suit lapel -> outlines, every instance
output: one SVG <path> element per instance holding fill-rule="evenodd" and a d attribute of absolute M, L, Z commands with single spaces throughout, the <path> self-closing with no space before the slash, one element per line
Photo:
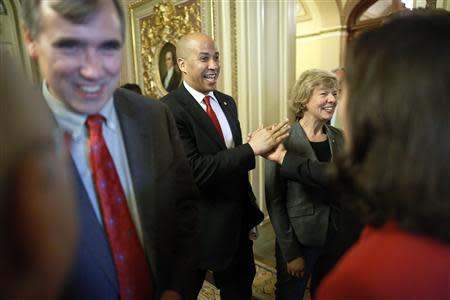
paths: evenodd
<path fill-rule="evenodd" d="M 149 122 L 141 123 L 126 101 L 120 96 L 115 95 L 115 107 L 119 119 L 127 156 L 128 162 L 133 183 L 134 190 L 139 191 L 144 184 L 148 184 L 151 180 L 149 170 L 153 170 L 154 152 L 152 151 L 151 142 L 151 130 L 146 126 Z"/>
<path fill-rule="evenodd" d="M 293 149 L 300 149 L 298 155 L 302 156 L 317 160 L 316 155 L 310 143 L 306 134 L 301 126 L 297 120 L 292 126 L 291 132 L 289 137 L 285 145 L 289 148 L 293 147 Z M 341 146 L 341 141 L 340 137 L 336 136 L 327 124 L 325 128 L 329 143 L 332 157 L 332 161 L 335 155 Z"/>
<path fill-rule="evenodd" d="M 238 120 L 234 110 L 233 109 L 232 103 L 228 103 L 228 101 L 219 94 L 218 93 L 214 93 L 214 94 L 220 105 L 226 117 L 231 130 L 235 145 L 239 145 L 242 144 L 242 140 L 241 131 L 239 124 L 239 120 Z"/>
<path fill-rule="evenodd" d="M 325 125 L 326 131 L 328 138 L 331 151 L 332 158 L 331 159 L 333 160 L 336 154 L 340 152 L 339 151 L 342 147 L 342 137 L 335 134 L 331 129 L 329 125 Z"/>
<path fill-rule="evenodd" d="M 153 230 L 146 230 L 146 224 L 152 220 L 143 217 L 144 205 L 144 201 L 150 203 L 154 199 L 155 187 L 155 160 L 157 156 L 155 152 L 158 147 L 151 147 L 152 143 L 152 136 L 153 130 L 150 128 L 151 120 L 143 120 L 139 117 L 140 113 L 130 105 L 130 102 L 117 92 L 114 96 L 116 112 L 119 119 L 129 167 L 138 210 L 139 210 L 142 224 L 142 230 L 144 230 L 143 241 L 144 247 L 147 253 L 148 249 L 149 241 L 153 239 Z"/>
<path fill-rule="evenodd" d="M 94 259 L 91 260 L 96 262 L 105 274 L 112 287 L 118 291 L 118 285 L 112 256 L 105 232 L 93 210 L 89 197 L 85 189 L 74 162 L 72 160 L 72 164 L 74 172 L 74 178 L 77 189 L 79 215 L 80 237 L 80 245 L 86 249 Z"/>
<path fill-rule="evenodd" d="M 303 129 L 297 120 L 292 126 L 291 132 L 287 142 L 286 141 L 286 146 L 288 150 L 295 151 L 298 155 L 312 159 L 317 160 L 317 158 L 314 152 L 306 134 Z"/>
<path fill-rule="evenodd" d="M 193 97 L 186 89 L 183 84 L 181 87 L 176 90 L 176 93 L 179 93 L 179 99 L 182 100 L 182 104 L 187 112 L 190 114 L 194 122 L 198 123 L 198 127 L 205 131 L 215 143 L 218 146 L 223 149 L 226 149 L 225 143 L 214 125 L 209 117 L 206 113 Z"/>

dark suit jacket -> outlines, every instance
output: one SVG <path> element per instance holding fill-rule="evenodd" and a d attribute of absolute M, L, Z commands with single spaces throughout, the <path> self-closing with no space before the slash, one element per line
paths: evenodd
<path fill-rule="evenodd" d="M 200 258 L 200 268 L 219 271 L 227 267 L 237 249 L 240 235 L 242 230 L 248 230 L 262 221 L 263 215 L 255 204 L 255 198 L 248 180 L 248 171 L 255 167 L 255 161 L 254 152 L 248 144 L 242 144 L 242 139 L 240 125 L 238 119 L 236 105 L 232 97 L 216 91 L 213 91 L 229 123 L 236 147 L 228 150 L 223 140 L 207 114 L 182 84 L 179 88 L 160 99 L 167 104 L 173 112 L 186 154 L 193 171 L 194 177 L 202 196 L 199 202 Z"/>
<path fill-rule="evenodd" d="M 166 289 L 173 289 L 185 294 L 192 289 L 190 280 L 197 265 L 196 255 L 197 213 L 196 202 L 199 195 L 194 183 L 188 163 L 184 155 L 174 120 L 168 108 L 163 104 L 124 89 L 118 89 L 114 96 L 114 103 L 120 122 L 136 198 L 142 224 L 144 249 L 149 261 L 153 277 L 153 282 L 156 287 L 155 295 L 158 299 L 161 292 Z M 76 184 L 78 193 L 80 222 L 80 242 L 78 246 L 76 258 L 65 289 L 62 295 L 62 299 L 119 299 L 118 282 L 111 254 L 104 230 L 97 220 L 78 172 L 75 172 Z"/>
<path fill-rule="evenodd" d="M 322 168 L 316 175 L 318 177 L 306 184 L 281 177 L 279 165 L 273 162 L 266 161 L 266 201 L 269 214 L 283 257 L 288 261 L 303 255 L 302 246 L 322 246 L 326 241 L 330 211 L 330 200 L 327 191 L 322 186 L 329 180 Z M 316 156 L 305 133 L 297 121 L 291 128 L 290 135 L 284 144 L 287 150 L 292 154 L 317 161 Z M 331 126 L 325 125 L 331 151 L 333 157 L 343 147 L 343 138 L 340 130 Z"/>

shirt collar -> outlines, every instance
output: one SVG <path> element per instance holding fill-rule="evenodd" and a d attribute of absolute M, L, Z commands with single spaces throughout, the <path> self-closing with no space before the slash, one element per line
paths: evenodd
<path fill-rule="evenodd" d="M 70 132 L 72 134 L 72 138 L 75 139 L 81 136 L 84 132 L 87 115 L 78 113 L 73 111 L 69 109 L 65 103 L 53 96 L 50 92 L 47 86 L 46 81 L 43 81 L 42 89 L 44 98 L 46 101 L 50 109 L 53 113 L 60 127 L 66 131 Z M 118 121 L 116 113 L 114 108 L 113 97 L 106 102 L 106 103 L 99 113 L 104 117 L 106 121 L 105 123 L 107 127 L 114 131 L 117 129 Z"/>
<path fill-rule="evenodd" d="M 171 67 L 167 70 L 167 75 L 172 75 L 174 71 L 174 67 L 173 66 Z"/>
<path fill-rule="evenodd" d="M 199 104 L 202 103 L 205 96 L 203 93 L 199 92 L 190 86 L 189 85 L 186 81 L 183 81 L 183 83 L 188 92 L 190 93 Z M 206 95 L 210 96 L 212 100 L 218 102 L 214 95 L 213 91 L 211 91 Z"/>

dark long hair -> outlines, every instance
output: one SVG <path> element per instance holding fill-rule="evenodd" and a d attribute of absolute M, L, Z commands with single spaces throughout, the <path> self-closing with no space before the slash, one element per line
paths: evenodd
<path fill-rule="evenodd" d="M 344 157 L 337 161 L 336 168 L 337 180 L 354 199 L 367 223 L 378 226 L 389 220 L 396 220 L 403 229 L 413 233 L 425 235 L 450 243 L 450 140 L 448 132 L 450 126 L 450 13 L 443 11 L 418 11 L 393 19 L 379 27 L 364 33 L 350 45 L 347 55 L 346 76 L 348 91 L 347 103 L 343 106 L 347 113 L 348 146 Z"/>

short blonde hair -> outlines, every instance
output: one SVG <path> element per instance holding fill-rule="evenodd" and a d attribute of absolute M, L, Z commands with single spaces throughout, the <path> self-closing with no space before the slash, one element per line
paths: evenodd
<path fill-rule="evenodd" d="M 316 87 L 323 87 L 329 89 L 338 87 L 338 83 L 336 77 L 330 72 L 324 70 L 316 69 L 311 69 L 305 71 L 301 74 L 292 88 L 290 95 L 290 105 L 295 115 L 296 119 L 301 119 L 306 111 L 306 106 L 310 99 Z"/>

